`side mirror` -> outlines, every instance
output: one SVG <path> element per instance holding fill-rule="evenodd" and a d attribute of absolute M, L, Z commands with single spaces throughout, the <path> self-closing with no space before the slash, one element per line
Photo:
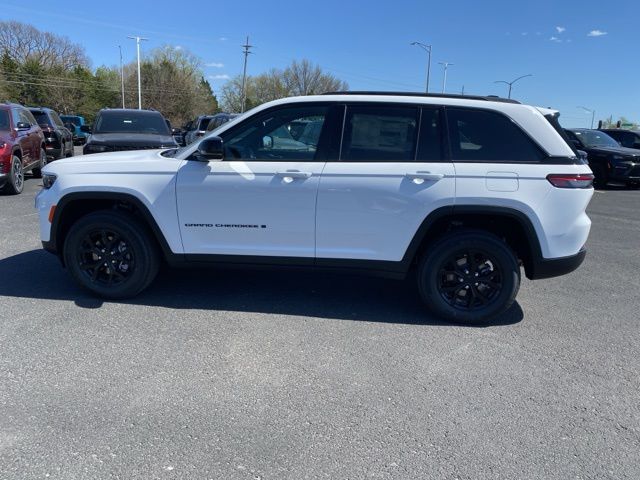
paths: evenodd
<path fill-rule="evenodd" d="M 272 149 L 273 147 L 273 138 L 274 137 L 266 135 L 268 136 L 264 136 L 262 140 L 263 148 L 266 149 Z"/>
<path fill-rule="evenodd" d="M 217 136 L 209 137 L 203 140 L 199 143 L 197 151 L 195 153 L 196 160 L 205 162 L 212 160 L 222 160 L 224 156 L 223 143 L 223 139 Z"/>
<path fill-rule="evenodd" d="M 80 128 L 81 131 L 85 133 L 92 133 L 92 130 L 90 126 L 86 125 L 82 125 Z"/>
<path fill-rule="evenodd" d="M 572 139 L 570 140 L 575 149 L 581 149 L 582 147 L 581 143 L 578 140 Z"/>
<path fill-rule="evenodd" d="M 17 130 L 27 130 L 31 128 L 31 126 L 29 123 L 23 122 L 17 122 L 16 126 Z"/>
<path fill-rule="evenodd" d="M 579 150 L 577 150 L 578 156 L 578 158 L 586 164 L 588 161 L 588 155 L 585 151 Z"/>

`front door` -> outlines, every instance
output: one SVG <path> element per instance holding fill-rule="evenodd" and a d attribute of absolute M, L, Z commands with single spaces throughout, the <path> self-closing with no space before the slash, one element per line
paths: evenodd
<path fill-rule="evenodd" d="M 328 161 L 322 175 L 318 194 L 317 219 L 317 256 L 319 265 L 325 259 L 401 261 L 414 235 L 428 214 L 439 207 L 453 204 L 455 193 L 455 172 L 453 164 L 446 160 L 443 145 L 442 112 L 439 108 L 405 105 L 372 104 L 362 105 L 347 105 L 339 161 Z"/>
<path fill-rule="evenodd" d="M 194 160 L 187 161 L 180 169 L 177 179 L 177 197 L 180 226 L 185 253 L 244 256 L 307 257 L 312 260 L 315 253 L 315 209 L 318 184 L 325 163 L 321 135 L 328 107 L 320 105 L 277 107 L 252 117 L 221 134 L 224 142 L 225 158 L 221 161 L 202 162 Z"/>

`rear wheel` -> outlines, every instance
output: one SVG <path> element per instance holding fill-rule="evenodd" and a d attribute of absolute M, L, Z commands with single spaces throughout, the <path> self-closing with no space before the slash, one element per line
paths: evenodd
<path fill-rule="evenodd" d="M 33 169 L 32 172 L 35 178 L 41 178 L 42 176 L 42 170 L 47 164 L 47 159 L 46 152 L 45 150 L 41 148 L 40 155 L 40 160 L 39 167 Z"/>
<path fill-rule="evenodd" d="M 89 214 L 76 222 L 71 228 L 64 243 L 63 252 L 65 262 L 75 280 L 83 287 L 102 297 L 116 299 L 132 297 L 144 290 L 154 279 L 159 269 L 159 253 L 155 242 L 146 229 L 133 216 L 114 211 L 102 211 Z"/>
<path fill-rule="evenodd" d="M 6 191 L 11 194 L 19 194 L 23 191 L 24 187 L 24 171 L 21 159 L 17 156 L 13 155 L 10 167 L 9 176 L 8 182 L 6 183 L 5 188 Z"/>
<path fill-rule="evenodd" d="M 447 235 L 428 248 L 426 254 L 421 258 L 418 274 L 418 286 L 422 299 L 430 309 L 440 317 L 453 322 L 467 324 L 481 324 L 502 313 L 509 308 L 515 299 L 520 283 L 520 269 L 515 255 L 507 245 L 497 237 L 488 233 L 470 230 L 452 233 Z"/>

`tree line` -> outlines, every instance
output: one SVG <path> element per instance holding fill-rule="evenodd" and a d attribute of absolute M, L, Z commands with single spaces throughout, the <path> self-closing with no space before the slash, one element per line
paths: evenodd
<path fill-rule="evenodd" d="M 100 108 L 122 108 L 121 77 L 119 66 L 103 66 L 93 69 L 83 47 L 70 41 L 67 37 L 41 31 L 30 25 L 12 21 L 2 21 L 0 25 L 0 100 L 53 108 L 60 113 L 82 115 L 91 122 Z M 226 82 L 219 93 L 220 103 L 203 73 L 201 60 L 185 49 L 165 46 L 147 53 L 141 60 L 142 105 L 159 111 L 175 125 L 180 125 L 200 114 L 211 114 L 220 111 L 241 112 L 242 80 L 240 76 Z M 274 99 L 295 95 L 307 95 L 349 89 L 347 84 L 307 60 L 294 61 L 286 69 L 273 69 L 266 73 L 246 77 L 246 109 Z M 138 108 L 137 65 L 135 61 L 124 65 L 124 103 L 127 108 Z"/>

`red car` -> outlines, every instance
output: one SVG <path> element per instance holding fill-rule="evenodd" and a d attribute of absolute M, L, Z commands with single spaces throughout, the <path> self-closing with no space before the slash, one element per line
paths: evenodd
<path fill-rule="evenodd" d="M 25 172 L 31 171 L 38 179 L 41 175 L 41 170 L 47 163 L 44 134 L 32 114 L 25 108 L 19 104 L 1 103 L 0 108 L 0 186 L 3 190 L 13 194 L 20 194 L 24 187 L 24 178 Z"/>

